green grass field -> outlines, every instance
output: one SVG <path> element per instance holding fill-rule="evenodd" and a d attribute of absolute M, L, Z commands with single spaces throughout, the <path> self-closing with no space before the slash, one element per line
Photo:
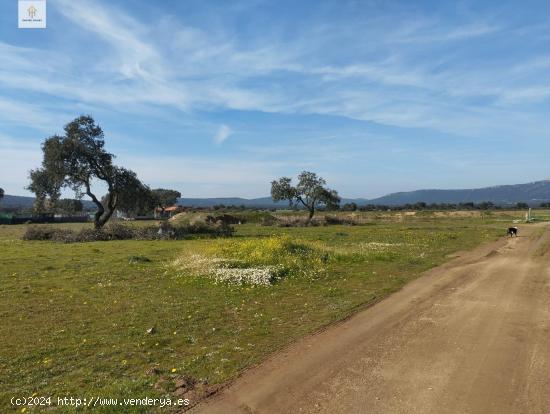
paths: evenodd
<path fill-rule="evenodd" d="M 315 331 L 398 289 L 424 271 L 447 260 L 450 254 L 502 236 L 506 225 L 524 213 L 511 213 L 489 216 L 439 216 L 427 214 L 399 218 L 391 214 L 365 213 L 366 225 L 284 228 L 247 224 L 238 226 L 233 239 L 166 241 L 117 241 L 67 244 L 20 240 L 26 226 L 0 226 L 0 412 L 11 412 L 10 398 L 14 396 L 96 396 L 112 398 L 178 395 L 177 385 L 185 375 L 211 385 L 220 384 L 299 337 Z M 326 255 L 323 271 L 313 276 L 287 275 L 269 287 L 217 284 L 207 276 L 176 271 L 170 264 L 180 256 L 238 248 L 240 242 L 255 240 L 277 234 L 284 234 Z M 116 412 L 149 412 L 140 407 L 117 407 Z M 94 412 L 115 412 L 109 407 Z M 83 225 L 63 225 L 70 228 Z"/>

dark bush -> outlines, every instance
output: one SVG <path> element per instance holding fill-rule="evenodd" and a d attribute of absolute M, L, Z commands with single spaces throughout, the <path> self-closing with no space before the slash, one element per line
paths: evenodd
<path fill-rule="evenodd" d="M 272 215 L 267 215 L 269 216 L 262 217 L 261 222 L 260 222 L 262 226 L 275 226 L 279 221 L 276 217 Z"/>
<path fill-rule="evenodd" d="M 52 227 L 40 226 L 29 226 L 23 236 L 23 240 L 46 240 L 63 241 L 72 237 L 75 234 L 70 230 Z"/>
<path fill-rule="evenodd" d="M 208 215 L 206 218 L 206 222 L 210 224 L 218 224 L 220 223 L 228 225 L 233 224 L 242 224 L 246 222 L 245 218 L 241 218 L 231 215 L 227 214 L 224 214 L 215 216 Z"/>
<path fill-rule="evenodd" d="M 190 236 L 195 236 L 200 235 L 225 237 L 232 236 L 235 230 L 229 225 L 223 222 L 219 221 L 215 225 L 210 225 L 206 223 L 198 222 L 191 224 L 176 226 L 172 228 L 173 233 L 171 238 L 178 239 L 182 239 L 187 238 Z"/>
<path fill-rule="evenodd" d="M 122 240 L 175 240 L 202 237 L 228 237 L 233 235 L 234 229 L 229 225 L 222 223 L 211 225 L 204 223 L 189 224 L 173 226 L 169 222 L 164 222 L 159 226 L 135 227 L 118 224 L 112 224 L 100 229 L 86 228 L 76 232 L 69 230 L 52 227 L 29 227 L 23 237 L 24 240 L 48 240 L 65 243 Z"/>
<path fill-rule="evenodd" d="M 110 240 L 123 240 L 130 239 L 134 238 L 134 231 L 133 227 L 128 226 L 116 223 L 110 223 L 101 230 L 107 234 Z"/>
<path fill-rule="evenodd" d="M 328 225 L 356 225 L 357 223 L 354 219 L 350 217 L 340 216 L 333 216 L 327 215 L 323 218 L 325 218 L 325 223 Z"/>
<path fill-rule="evenodd" d="M 102 241 L 106 241 L 110 240 L 109 235 L 102 229 L 87 228 L 81 230 L 74 235 L 74 242 L 83 242 Z"/>
<path fill-rule="evenodd" d="M 270 213 L 266 211 L 247 210 L 233 213 L 231 214 L 238 219 L 242 223 L 249 223 L 262 224 L 266 221 L 273 220 L 277 219 Z"/>
<path fill-rule="evenodd" d="M 137 227 L 133 229 L 133 239 L 140 240 L 149 240 L 162 239 L 161 235 L 159 232 L 159 226 L 147 226 L 145 227 Z"/>
<path fill-rule="evenodd" d="M 320 218 L 316 217 L 309 221 L 305 217 L 295 216 L 291 216 L 289 217 L 282 217 L 278 218 L 277 225 L 280 227 L 304 227 L 309 226 L 314 227 L 318 226 L 325 225 L 325 220 L 321 217 Z"/>
<path fill-rule="evenodd" d="M 51 240 L 52 233 L 51 229 L 42 228 L 33 226 L 32 227 L 28 227 L 22 238 L 25 240 Z"/>
<path fill-rule="evenodd" d="M 129 263 L 132 264 L 147 263 L 151 262 L 151 258 L 150 260 L 148 257 L 140 255 L 131 255 L 133 256 L 129 256 Z"/>

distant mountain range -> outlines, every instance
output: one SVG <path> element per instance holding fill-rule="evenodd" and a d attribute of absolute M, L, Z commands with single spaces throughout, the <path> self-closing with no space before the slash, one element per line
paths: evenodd
<path fill-rule="evenodd" d="M 524 202 L 535 205 L 544 202 L 550 201 L 550 180 L 544 180 L 525 184 L 495 186 L 476 189 L 467 189 L 445 190 L 433 189 L 394 193 L 374 199 L 359 198 L 355 199 L 343 198 L 341 204 L 354 202 L 358 205 L 372 204 L 393 206 L 423 202 L 428 204 L 435 203 L 451 203 L 455 204 L 467 202 L 481 203 L 485 201 L 500 205 L 509 205 Z M 285 202 L 274 203 L 269 196 L 255 199 L 233 198 L 197 198 L 193 199 L 187 198 L 180 199 L 180 204 L 185 206 L 206 207 L 222 204 L 252 207 L 273 208 L 283 208 L 289 204 Z"/>
<path fill-rule="evenodd" d="M 532 205 L 550 201 L 550 180 L 545 180 L 525 184 L 505 185 L 474 189 L 439 190 L 435 189 L 393 193 L 385 196 L 373 199 L 358 198 L 354 199 L 342 198 L 342 204 L 354 202 L 358 205 L 372 204 L 393 206 L 423 202 L 428 204 L 435 203 L 458 203 L 471 202 L 478 203 L 486 201 L 499 205 L 510 205 L 519 202 L 525 202 Z M 259 208 L 284 208 L 288 206 L 288 202 L 273 202 L 270 197 L 266 197 L 251 199 L 227 197 L 229 198 L 180 198 L 177 204 L 190 207 L 211 207 L 217 205 L 254 207 Z M 0 208 L 31 208 L 34 201 L 33 197 L 6 195 L 0 202 Z M 93 209 L 94 205 L 91 201 L 83 200 L 85 209 Z"/>
<path fill-rule="evenodd" d="M 34 197 L 21 196 L 5 195 L 3 199 L 0 200 L 0 208 L 32 208 L 34 203 L 35 199 Z M 85 209 L 95 209 L 95 204 L 89 200 L 82 199 L 82 201 Z"/>
<path fill-rule="evenodd" d="M 209 207 L 217 205 L 234 206 L 240 206 L 262 208 L 288 208 L 288 202 L 286 201 L 275 202 L 269 197 L 253 198 L 255 199 L 235 198 L 230 197 L 228 198 L 183 198 L 179 199 L 179 204 L 183 206 L 194 207 Z M 359 205 L 363 205 L 368 203 L 368 199 L 348 199 L 342 198 L 342 204 L 347 203 L 354 202 Z"/>
<path fill-rule="evenodd" d="M 525 184 L 505 185 L 473 189 L 441 190 L 436 189 L 394 193 L 368 201 L 367 203 L 389 205 L 403 205 L 409 203 L 411 204 L 419 202 L 434 203 L 451 203 L 472 202 L 477 203 L 487 201 L 500 205 L 507 205 L 514 204 L 518 202 L 524 202 L 535 205 L 541 202 L 546 202 L 550 201 L 550 180 L 545 180 Z"/>

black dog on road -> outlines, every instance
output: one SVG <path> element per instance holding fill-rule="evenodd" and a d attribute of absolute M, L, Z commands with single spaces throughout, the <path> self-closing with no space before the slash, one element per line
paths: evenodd
<path fill-rule="evenodd" d="M 510 236 L 511 237 L 515 236 L 516 238 L 518 234 L 518 227 L 509 227 L 507 232 Z"/>

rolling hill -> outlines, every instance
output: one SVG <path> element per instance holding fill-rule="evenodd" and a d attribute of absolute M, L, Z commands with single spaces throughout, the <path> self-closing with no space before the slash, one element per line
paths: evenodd
<path fill-rule="evenodd" d="M 342 198 L 342 204 L 354 202 L 358 205 L 372 204 L 393 206 L 423 202 L 428 204 L 435 203 L 454 203 L 472 202 L 476 203 L 488 201 L 498 205 L 510 205 L 520 202 L 525 202 L 531 205 L 537 205 L 542 202 L 550 202 L 550 179 L 523 184 L 497 186 L 474 189 L 454 189 L 448 190 L 432 189 L 393 193 L 385 196 L 373 199 L 357 198 L 358 199 Z M 224 198 L 180 198 L 178 204 L 189 207 L 211 207 L 216 205 L 253 207 L 258 208 L 286 208 L 289 204 L 285 202 L 273 202 L 270 197 L 266 197 L 250 199 L 235 197 L 228 197 Z M 5 195 L 4 199 L 0 201 L 0 208 L 31 208 L 34 201 L 33 197 Z M 86 209 L 94 209 L 94 204 L 87 200 L 82 200 Z"/>
<path fill-rule="evenodd" d="M 33 206 L 35 198 L 34 197 L 20 196 L 9 195 L 5 195 L 3 199 L 0 200 L 0 209 L 5 208 L 11 209 L 16 208 L 31 209 Z M 92 210 L 96 207 L 91 201 L 83 199 L 83 205 L 86 210 Z"/>
<path fill-rule="evenodd" d="M 357 198 L 359 199 L 342 198 L 342 204 L 354 202 L 358 205 L 372 204 L 383 205 L 396 205 L 413 204 L 418 202 L 433 203 L 457 203 L 472 202 L 477 203 L 488 201 L 498 205 L 511 205 L 521 201 L 533 205 L 550 201 L 550 179 L 535 182 L 523 184 L 495 186 L 475 189 L 453 189 L 449 190 L 429 189 L 394 193 L 381 197 L 373 199 Z M 227 205 L 244 205 L 248 207 L 274 208 L 283 208 L 287 206 L 286 202 L 274 203 L 269 196 L 255 199 L 233 198 L 198 198 L 192 199 L 184 198 L 180 199 L 180 204 L 185 206 L 204 207 L 222 204 Z"/>
<path fill-rule="evenodd" d="M 544 180 L 525 184 L 505 185 L 473 189 L 439 190 L 435 189 L 393 193 L 382 197 L 370 200 L 369 203 L 375 204 L 392 205 L 403 205 L 409 203 L 424 202 L 429 203 L 450 203 L 473 202 L 477 203 L 487 201 L 500 205 L 508 205 L 523 202 L 534 205 L 550 200 L 550 180 Z"/>

